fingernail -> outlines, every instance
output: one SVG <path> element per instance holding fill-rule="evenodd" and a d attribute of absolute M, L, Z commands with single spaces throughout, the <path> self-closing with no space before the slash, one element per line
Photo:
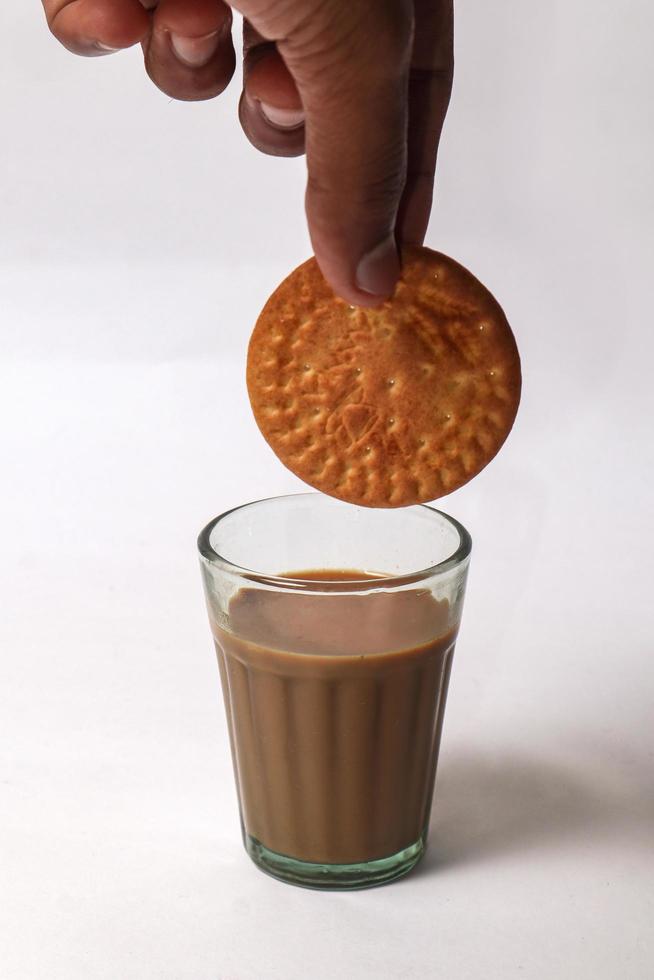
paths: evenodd
<path fill-rule="evenodd" d="M 393 292 L 400 273 L 399 259 L 395 242 L 392 237 L 388 237 L 365 254 L 361 259 L 357 267 L 356 276 L 356 284 L 362 290 L 373 295 L 381 297 L 389 297 Z"/>
<path fill-rule="evenodd" d="M 263 102 L 259 102 L 260 108 L 263 115 L 270 124 L 281 129 L 294 129 L 304 124 L 305 120 L 305 115 L 302 109 L 284 109 L 272 106 Z"/>
<path fill-rule="evenodd" d="M 109 53 L 107 54 L 115 53 L 121 49 L 119 48 L 111 47 L 100 42 L 95 42 L 95 47 L 99 50 L 104 53 Z"/>
<path fill-rule="evenodd" d="M 179 60 L 189 67 L 197 68 L 206 65 L 214 55 L 218 47 L 221 32 L 219 30 L 201 37 L 186 37 L 171 33 L 170 38 L 172 49 Z"/>

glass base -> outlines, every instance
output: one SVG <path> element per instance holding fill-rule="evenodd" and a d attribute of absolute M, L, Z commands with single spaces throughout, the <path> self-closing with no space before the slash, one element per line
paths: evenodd
<path fill-rule="evenodd" d="M 284 882 L 304 887 L 317 889 L 348 890 L 368 888 L 388 883 L 406 874 L 414 868 L 425 851 L 425 841 L 423 837 L 413 844 L 391 856 L 367 862 L 348 864 L 325 864 L 306 862 L 280 854 L 270 850 L 250 835 L 244 834 L 245 849 L 256 866 L 268 874 Z"/>

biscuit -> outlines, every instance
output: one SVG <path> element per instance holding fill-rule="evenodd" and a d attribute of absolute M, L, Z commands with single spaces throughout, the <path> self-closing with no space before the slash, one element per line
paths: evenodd
<path fill-rule="evenodd" d="M 450 258 L 426 248 L 411 246 L 402 250 L 402 275 L 393 297 L 375 309 L 353 307 L 334 295 L 313 257 L 290 274 L 273 293 L 261 313 L 250 340 L 247 365 L 247 385 L 253 412 L 262 434 L 281 461 L 302 480 L 326 494 L 354 504 L 373 507 L 397 507 L 434 500 L 464 485 L 484 468 L 504 443 L 516 417 L 521 391 L 520 361 L 516 343 L 503 311 L 492 295 L 470 272 Z"/>

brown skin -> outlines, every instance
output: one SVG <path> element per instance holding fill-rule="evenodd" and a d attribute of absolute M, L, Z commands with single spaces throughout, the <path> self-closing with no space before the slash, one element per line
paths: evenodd
<path fill-rule="evenodd" d="M 351 304 L 374 306 L 392 293 L 400 271 L 396 244 L 422 244 L 430 214 L 437 147 L 451 92 L 453 65 L 453 0 L 235 0 L 229 4 L 217 0 L 42 0 L 51 31 L 68 49 L 80 55 L 98 56 L 141 43 L 149 76 L 169 96 L 184 100 L 210 99 L 224 90 L 234 73 L 235 57 L 231 36 L 232 8 L 244 16 L 244 87 L 238 116 L 252 144 L 265 153 L 293 157 L 306 151 L 308 174 L 306 210 L 313 247 L 322 271 L 336 292 Z M 272 109 L 274 125 L 261 106 Z"/>

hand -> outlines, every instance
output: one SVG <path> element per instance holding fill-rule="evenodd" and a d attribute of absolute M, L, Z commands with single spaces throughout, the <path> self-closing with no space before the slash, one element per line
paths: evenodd
<path fill-rule="evenodd" d="M 399 273 L 396 243 L 422 243 L 429 218 L 438 143 L 451 92 L 453 65 L 453 0 L 231 0 L 229 4 L 216 0 L 43 0 L 50 29 L 68 49 L 82 55 L 103 55 L 141 42 L 148 74 L 162 91 L 175 98 L 189 100 L 215 97 L 228 85 L 236 65 L 231 35 L 232 7 L 244 15 L 244 88 L 238 114 L 247 137 L 262 152 L 288 157 L 306 151 L 308 172 L 306 207 L 312 244 L 323 272 L 337 293 L 353 305 L 373 306 L 392 293 Z"/>

